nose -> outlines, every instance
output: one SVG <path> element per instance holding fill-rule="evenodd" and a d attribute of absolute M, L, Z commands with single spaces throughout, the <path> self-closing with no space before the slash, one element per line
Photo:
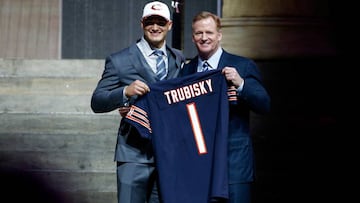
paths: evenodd
<path fill-rule="evenodd" d="M 160 26 L 156 23 L 155 23 L 151 26 L 153 26 L 153 29 L 158 29 Z"/>
<path fill-rule="evenodd" d="M 206 34 L 207 33 L 203 33 L 201 36 L 202 41 L 203 40 L 206 40 L 208 38 Z"/>

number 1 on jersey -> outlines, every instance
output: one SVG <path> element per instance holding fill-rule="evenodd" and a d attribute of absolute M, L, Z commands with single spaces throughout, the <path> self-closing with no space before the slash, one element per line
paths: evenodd
<path fill-rule="evenodd" d="M 207 152 L 207 150 L 203 134 L 200 122 L 196 108 L 196 104 L 194 102 L 186 105 L 188 113 L 192 127 L 193 132 L 195 140 L 198 150 L 199 154 L 206 154 Z"/>

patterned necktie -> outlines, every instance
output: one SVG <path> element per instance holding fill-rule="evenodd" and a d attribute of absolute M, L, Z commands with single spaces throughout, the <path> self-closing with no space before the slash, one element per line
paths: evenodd
<path fill-rule="evenodd" d="M 207 71 L 210 70 L 210 67 L 207 61 L 204 61 L 203 65 L 202 66 L 201 72 Z"/>
<path fill-rule="evenodd" d="M 159 80 L 163 80 L 166 76 L 166 70 L 165 63 L 163 55 L 164 55 L 163 51 L 159 50 L 155 50 L 154 53 L 157 57 L 158 56 L 156 60 L 156 66 L 157 70 L 156 74 Z"/>

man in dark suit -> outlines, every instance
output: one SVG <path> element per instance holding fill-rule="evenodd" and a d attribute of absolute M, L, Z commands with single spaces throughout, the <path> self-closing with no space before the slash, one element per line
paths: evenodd
<path fill-rule="evenodd" d="M 180 51 L 166 45 L 166 35 L 171 29 L 172 23 L 168 6 L 162 2 L 154 1 L 145 5 L 141 21 L 141 26 L 144 32 L 142 38 L 127 48 L 112 54 L 106 58 L 104 71 L 93 93 L 91 101 L 91 108 L 96 113 L 104 113 L 119 109 L 120 113 L 127 112 L 129 108 L 139 96 L 146 94 L 149 90 L 148 84 L 157 82 L 163 78 L 168 79 L 177 77 L 185 59 Z M 156 171 L 154 167 L 154 162 L 151 141 L 140 137 L 137 131 L 133 127 L 121 121 L 116 145 L 115 160 L 117 163 L 117 176 L 118 198 L 118 203 L 134 203 L 159 202 L 156 187 Z M 161 66 L 166 69 L 161 71 L 163 76 L 157 76 L 157 66 Z M 155 50 L 162 51 L 163 55 L 160 56 L 156 55 Z"/>
<path fill-rule="evenodd" d="M 236 90 L 236 96 L 235 101 L 230 101 L 229 118 L 228 153 L 229 197 L 229 203 L 249 203 L 251 195 L 250 187 L 254 179 L 254 159 L 252 142 L 249 124 L 250 111 L 258 113 L 266 113 L 270 111 L 270 98 L 262 83 L 261 75 L 255 63 L 251 60 L 244 57 L 231 54 L 222 49 L 220 43 L 222 38 L 220 17 L 208 12 L 201 12 L 193 18 L 192 25 L 192 39 L 198 51 L 198 55 L 185 65 L 180 74 L 181 75 L 186 75 L 207 70 L 216 69 L 221 69 L 228 83 L 229 87 L 234 87 Z"/>

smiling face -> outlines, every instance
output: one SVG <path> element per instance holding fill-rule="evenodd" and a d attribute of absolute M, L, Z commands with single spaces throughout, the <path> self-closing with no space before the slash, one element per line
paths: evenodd
<path fill-rule="evenodd" d="M 141 25 L 144 32 L 144 37 L 145 39 L 150 45 L 151 46 L 155 48 L 161 48 L 163 45 L 166 39 L 167 34 L 171 29 L 172 25 L 172 21 L 169 21 L 164 18 L 160 16 L 154 15 L 146 17 L 144 17 L 141 21 Z"/>
<path fill-rule="evenodd" d="M 216 52 L 220 45 L 220 42 L 222 38 L 222 34 L 215 21 L 212 17 L 207 17 L 205 18 L 199 19 L 193 22 L 192 27 L 192 40 L 194 43 L 198 51 L 199 56 L 204 60 L 208 59 Z"/>

